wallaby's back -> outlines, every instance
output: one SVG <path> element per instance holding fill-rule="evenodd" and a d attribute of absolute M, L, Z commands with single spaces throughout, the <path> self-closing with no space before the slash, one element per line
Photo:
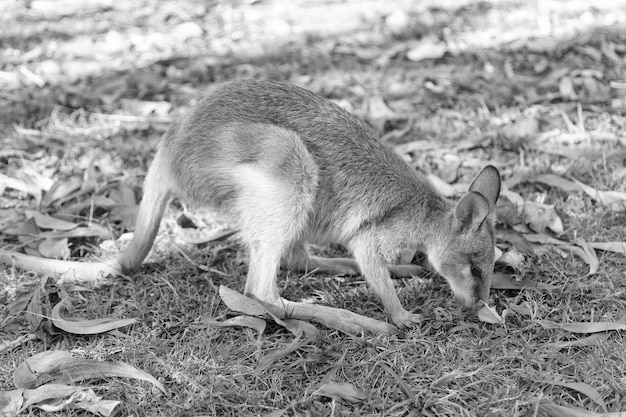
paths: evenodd
<path fill-rule="evenodd" d="M 349 218 L 348 213 L 363 212 L 361 221 L 382 216 L 395 207 L 413 205 L 417 203 L 427 206 L 417 212 L 426 214 L 431 211 L 428 205 L 435 205 L 434 210 L 443 210 L 441 198 L 437 196 L 428 182 L 402 161 L 400 157 L 380 142 L 362 122 L 330 101 L 299 87 L 278 82 L 248 81 L 223 84 L 215 89 L 186 116 L 161 143 L 161 151 L 170 155 L 171 171 L 177 182 L 185 185 L 191 199 L 205 192 L 202 178 L 195 178 L 198 174 L 212 168 L 208 164 L 227 159 L 234 164 L 257 163 L 265 147 L 264 140 L 243 134 L 237 126 L 254 125 L 273 125 L 297 133 L 318 168 L 318 184 L 313 215 L 315 223 L 314 229 L 322 234 L 330 229 L 337 220 Z M 223 142 L 226 136 L 230 143 Z M 235 131 L 239 134 L 226 134 Z"/>

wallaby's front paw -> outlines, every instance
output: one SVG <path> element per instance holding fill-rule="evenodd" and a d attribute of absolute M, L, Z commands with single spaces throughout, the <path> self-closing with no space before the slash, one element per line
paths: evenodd
<path fill-rule="evenodd" d="M 403 309 L 392 315 L 391 320 L 400 328 L 405 328 L 414 327 L 423 321 L 423 316 L 420 314 L 411 313 Z"/>

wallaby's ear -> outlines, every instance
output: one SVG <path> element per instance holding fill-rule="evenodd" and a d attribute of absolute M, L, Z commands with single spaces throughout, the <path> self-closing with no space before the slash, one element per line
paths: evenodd
<path fill-rule="evenodd" d="M 488 165 L 481 170 L 476 176 L 469 187 L 469 191 L 479 192 L 487 201 L 489 205 L 489 209 L 491 210 L 495 209 L 495 205 L 500 193 L 501 187 L 501 182 L 498 170 L 493 165 Z"/>
<path fill-rule="evenodd" d="M 461 198 L 456 205 L 454 212 L 455 223 L 457 228 L 460 233 L 464 233 L 471 230 L 475 230 L 480 226 L 487 216 L 490 210 L 489 203 L 483 195 L 474 191 L 470 191 Z"/>

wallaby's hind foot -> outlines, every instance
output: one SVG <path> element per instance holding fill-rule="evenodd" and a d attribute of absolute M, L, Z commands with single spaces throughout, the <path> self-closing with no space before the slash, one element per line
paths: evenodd
<path fill-rule="evenodd" d="M 233 168 L 232 177 L 238 193 L 231 205 L 241 228 L 241 238 L 250 248 L 250 262 L 245 288 L 245 294 L 266 303 L 278 306 L 282 303 L 276 281 L 281 259 L 300 238 L 309 220 L 317 185 L 318 168 L 296 133 L 270 125 L 258 125 L 255 130 L 246 129 L 233 131 L 237 135 L 260 134 L 256 142 L 260 146 L 257 154 L 249 156 L 255 163 L 241 163 Z"/>
<path fill-rule="evenodd" d="M 334 275 L 359 275 L 360 271 L 354 259 L 350 258 L 328 258 L 309 255 L 308 251 L 305 244 L 298 243 L 293 249 L 284 262 L 285 267 L 303 273 L 307 273 L 314 271 Z M 411 264 L 403 264 L 401 265 L 391 264 L 386 265 L 392 277 L 399 278 L 409 278 L 413 276 L 418 276 L 424 273 L 425 269 L 417 265 Z"/>

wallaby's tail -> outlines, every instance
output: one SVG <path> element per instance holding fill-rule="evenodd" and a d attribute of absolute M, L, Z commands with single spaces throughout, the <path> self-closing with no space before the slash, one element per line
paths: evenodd
<path fill-rule="evenodd" d="M 137 268 L 148 255 L 152 246 L 158 231 L 160 223 L 162 217 L 171 193 L 169 172 L 169 168 L 159 152 L 158 151 L 147 175 L 144 184 L 144 193 L 138 211 L 134 235 L 128 247 L 119 255 L 117 259 L 123 271 L 130 271 Z"/>
<path fill-rule="evenodd" d="M 172 190 L 168 166 L 157 153 L 145 181 L 144 196 L 141 202 L 137 218 L 135 234 L 128 248 L 116 258 L 98 262 L 83 262 L 48 259 L 0 249 L 0 264 L 12 265 L 21 269 L 44 274 L 57 274 L 68 280 L 73 281 L 99 283 L 104 278 L 110 276 L 118 276 L 123 273 L 138 267 L 148 254 L 158 231 L 160 221 L 170 194 Z"/>

